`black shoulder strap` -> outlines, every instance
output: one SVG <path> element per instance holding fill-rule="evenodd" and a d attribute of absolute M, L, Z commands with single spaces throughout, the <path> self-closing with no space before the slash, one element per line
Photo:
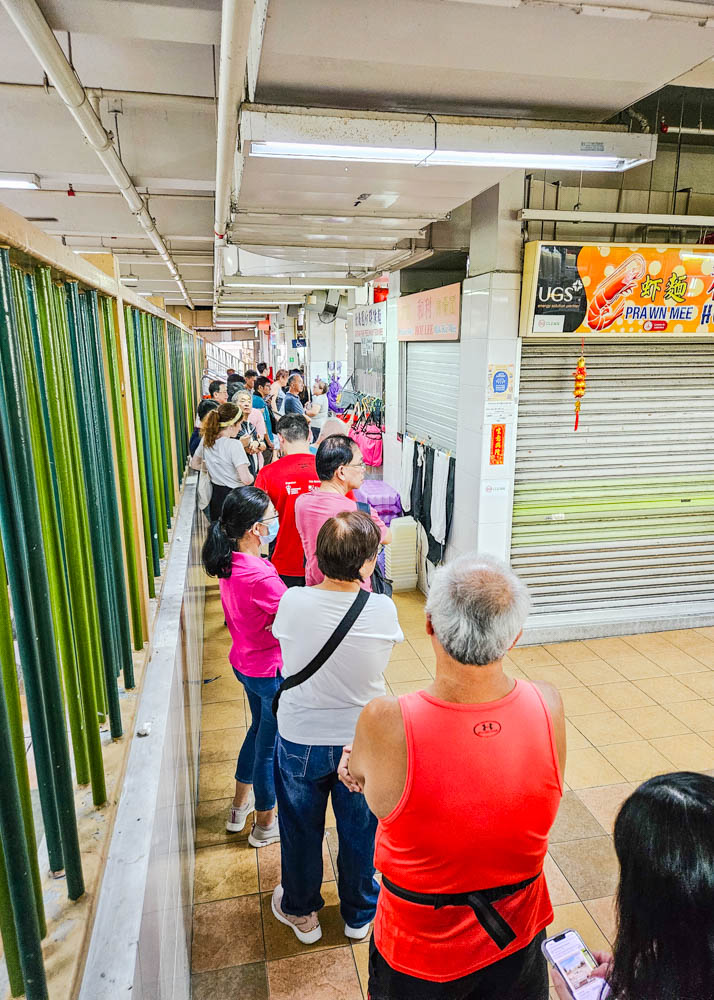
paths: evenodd
<path fill-rule="evenodd" d="M 336 650 L 351 629 L 369 599 L 370 592 L 360 588 L 354 600 L 343 618 L 325 644 L 310 662 L 300 671 L 284 680 L 275 694 L 272 705 L 272 712 L 276 716 L 281 695 L 284 691 L 300 685 L 316 673 Z"/>

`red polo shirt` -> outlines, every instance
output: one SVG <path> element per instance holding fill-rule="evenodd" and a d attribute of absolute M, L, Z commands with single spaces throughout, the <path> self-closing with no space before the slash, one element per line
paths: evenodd
<path fill-rule="evenodd" d="M 314 454 L 290 454 L 263 467 L 258 474 L 255 485 L 268 494 L 279 516 L 279 530 L 271 561 L 281 576 L 305 577 L 305 568 L 303 546 L 295 523 L 295 503 L 298 497 L 319 487 L 320 481 L 316 473 Z"/>

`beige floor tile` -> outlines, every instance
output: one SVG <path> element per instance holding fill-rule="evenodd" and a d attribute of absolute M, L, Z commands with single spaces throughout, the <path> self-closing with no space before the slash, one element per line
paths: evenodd
<path fill-rule="evenodd" d="M 362 1000 L 362 992 L 352 949 L 349 945 L 326 951 L 313 952 L 300 944 L 301 952 L 290 958 L 269 962 L 267 967 L 271 1000 Z M 342 945 L 348 939 L 342 937 Z"/>
<path fill-rule="evenodd" d="M 270 892 L 281 882 L 281 848 L 280 843 L 274 843 L 253 852 L 257 855 L 259 881 L 261 893 Z M 323 882 L 335 882 L 335 874 L 326 838 L 323 842 Z"/>
<path fill-rule="evenodd" d="M 565 720 L 566 730 L 566 743 L 568 751 L 578 749 L 583 749 L 591 746 L 590 742 L 582 734 L 568 719 Z"/>
<path fill-rule="evenodd" d="M 549 852 L 546 856 L 543 869 L 552 905 L 554 906 L 577 901 L 578 896 Z"/>
<path fill-rule="evenodd" d="M 611 895 L 616 891 L 619 875 L 619 867 L 611 836 L 603 836 L 568 842 L 552 846 L 550 850 L 556 863 L 581 900 L 596 898 Z"/>
<path fill-rule="evenodd" d="M 652 744 L 661 752 L 676 769 L 691 770 L 707 770 L 714 767 L 714 750 L 707 742 L 698 735 L 692 733 L 680 736 L 651 740 Z M 667 767 L 668 772 L 672 767 Z"/>
<path fill-rule="evenodd" d="M 203 705 L 201 717 L 201 731 L 207 731 L 238 728 L 246 726 L 246 713 L 243 699 L 222 703 L 209 703 Z"/>
<path fill-rule="evenodd" d="M 697 735 L 699 735 L 706 741 L 711 745 L 714 746 L 714 729 L 706 732 L 701 732 Z"/>
<path fill-rule="evenodd" d="M 693 700 L 694 701 L 679 702 L 670 706 L 670 711 L 679 720 L 695 732 L 705 731 L 714 727 L 714 704 L 703 699 Z M 658 733 L 657 736 L 662 737 L 675 734 Z"/>
<path fill-rule="evenodd" d="M 566 791 L 563 795 L 556 819 L 549 835 L 549 844 L 552 845 L 570 841 L 602 836 L 606 832 L 574 791 Z"/>
<path fill-rule="evenodd" d="M 624 782 L 604 787 L 595 787 L 578 789 L 576 793 L 578 797 L 586 806 L 607 833 L 612 833 L 615 819 L 623 802 L 628 798 L 636 786 L 631 783 Z"/>
<path fill-rule="evenodd" d="M 234 676 L 220 676 L 215 680 L 210 681 L 203 684 L 202 699 L 203 705 L 219 702 L 228 702 L 236 700 L 242 700 L 244 696 L 244 689 L 242 684 Z"/>
<path fill-rule="evenodd" d="M 413 639 L 409 641 L 416 655 L 421 658 L 428 659 L 435 657 L 435 655 L 431 639 L 425 636 L 423 638 Z"/>
<path fill-rule="evenodd" d="M 194 906 L 192 957 L 193 972 L 202 972 L 260 961 L 264 959 L 263 935 L 261 926 L 260 899 L 258 895 L 246 895 Z"/>
<path fill-rule="evenodd" d="M 569 664 L 568 668 L 573 675 L 577 677 L 580 683 L 586 686 L 620 681 L 624 678 L 616 669 L 601 659 L 592 658 L 588 660 Z"/>
<path fill-rule="evenodd" d="M 651 697 L 628 680 L 623 682 L 594 686 L 591 690 L 610 708 L 618 712 L 622 709 L 656 704 Z"/>
<path fill-rule="evenodd" d="M 570 788 L 577 790 L 583 788 L 622 783 L 625 779 L 621 773 L 597 750 L 593 748 L 572 751 L 568 753 L 565 778 Z"/>
<path fill-rule="evenodd" d="M 638 734 L 614 711 L 581 716 L 571 716 L 570 721 L 594 746 L 598 747 L 614 743 L 629 742 L 637 739 Z"/>
<path fill-rule="evenodd" d="M 637 733 L 645 739 L 668 736 L 678 735 L 687 731 L 687 727 L 668 710 L 659 705 L 628 709 L 621 709 L 619 713 Z"/>
<path fill-rule="evenodd" d="M 522 669 L 529 667 L 555 665 L 558 663 L 555 657 L 542 646 L 538 645 L 534 646 L 528 646 L 516 647 L 510 650 L 508 655 L 513 662 Z"/>
<path fill-rule="evenodd" d="M 616 932 L 616 920 L 615 897 L 612 895 L 596 899 L 586 900 L 585 906 L 611 945 L 614 943 Z"/>
<path fill-rule="evenodd" d="M 629 680 L 644 677 L 662 675 L 664 671 L 652 661 L 619 638 L 608 638 L 604 639 L 586 640 L 586 645 L 597 655 L 603 658 L 621 674 Z"/>
<path fill-rule="evenodd" d="M 411 659 L 417 655 L 409 642 L 405 640 L 404 642 L 395 644 L 390 655 L 390 663 L 400 660 Z"/>
<path fill-rule="evenodd" d="M 610 951 L 609 943 L 591 915 L 582 903 L 570 903 L 554 907 L 554 919 L 547 929 L 547 936 L 552 936 L 570 928 L 577 930 L 591 951 L 605 950 Z"/>
<path fill-rule="evenodd" d="M 560 692 L 563 699 L 565 713 L 568 718 L 589 714 L 601 713 L 607 711 L 607 705 L 590 689 L 583 686 L 574 688 L 566 688 Z"/>
<path fill-rule="evenodd" d="M 364 997 L 367 997 L 369 972 L 368 970 L 369 954 L 369 941 L 365 941 L 352 945 L 353 955 Z"/>
<path fill-rule="evenodd" d="M 267 971 L 265 962 L 254 963 L 192 975 L 192 1000 L 253 1000 L 268 1000 L 268 990 Z M 147 996 L 145 983 L 143 997 Z"/>
<path fill-rule="evenodd" d="M 258 892 L 258 880 L 257 851 L 247 845 L 247 842 L 235 842 L 230 844 L 213 847 L 208 847 L 197 850 L 195 856 L 194 903 L 202 903 Z"/>
<path fill-rule="evenodd" d="M 417 656 L 412 659 L 405 659 L 396 661 L 389 664 L 384 674 L 385 678 L 390 684 L 416 680 L 428 679 L 431 675 L 425 665 Z"/>
<path fill-rule="evenodd" d="M 674 630 L 676 631 L 662 633 L 668 640 L 702 664 L 710 668 L 714 668 L 714 642 L 694 630 Z"/>
<path fill-rule="evenodd" d="M 657 634 L 643 634 L 643 635 L 628 637 L 626 641 L 660 666 L 669 674 L 676 674 L 699 669 L 699 662 L 686 652 L 671 643 Z"/>
<path fill-rule="evenodd" d="M 678 680 L 695 692 L 698 696 L 708 699 L 714 699 L 714 671 L 708 671 L 692 674 L 684 674 L 679 676 Z"/>
<path fill-rule="evenodd" d="M 524 666 L 523 669 L 528 678 L 532 680 L 541 680 L 554 685 L 559 689 L 577 687 L 581 686 L 581 683 L 575 675 L 566 667 L 559 663 L 551 665 Z"/>
<path fill-rule="evenodd" d="M 397 682 L 390 684 L 393 694 L 398 697 L 398 696 L 427 688 L 432 684 L 432 677 L 427 677 L 423 679 L 403 682 Z"/>
<path fill-rule="evenodd" d="M 246 842 L 251 828 L 251 823 L 247 820 L 243 831 L 236 833 L 228 833 L 225 828 L 229 808 L 232 801 L 234 788 L 229 797 L 198 802 L 196 806 L 196 826 L 195 843 L 196 849 L 219 844 L 230 843 Z"/>
<path fill-rule="evenodd" d="M 209 730 L 201 732 L 200 745 L 200 764 L 217 762 L 227 760 L 236 760 L 244 739 L 246 731 L 245 727 L 239 727 L 225 730 Z"/>
<path fill-rule="evenodd" d="M 668 676 L 664 677 L 642 679 L 635 682 L 637 687 L 662 705 L 668 706 L 675 702 L 679 702 L 691 700 L 691 690 L 674 677 Z"/>
<path fill-rule="evenodd" d="M 592 650 L 583 641 L 572 641 L 550 644 L 546 644 L 543 648 L 564 665 L 569 667 L 573 664 L 594 659 L 593 658 Z"/>
<path fill-rule="evenodd" d="M 235 763 L 231 760 L 214 763 L 208 763 L 201 765 L 199 772 L 199 801 L 232 797 L 235 791 Z"/>
<path fill-rule="evenodd" d="M 635 742 L 614 744 L 600 748 L 603 754 L 625 777 L 628 781 L 639 782 L 643 781 L 658 774 L 667 773 L 670 769 L 669 761 L 647 741 L 640 740 Z"/>

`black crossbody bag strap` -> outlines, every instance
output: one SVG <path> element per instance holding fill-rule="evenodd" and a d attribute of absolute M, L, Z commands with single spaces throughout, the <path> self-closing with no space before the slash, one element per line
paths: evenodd
<path fill-rule="evenodd" d="M 281 695 L 284 691 L 295 687 L 303 683 L 315 674 L 324 664 L 335 651 L 344 639 L 356 621 L 370 597 L 370 592 L 360 589 L 345 615 L 323 647 L 303 669 L 287 678 L 282 682 L 273 699 L 272 706 L 272 713 L 276 716 Z"/>

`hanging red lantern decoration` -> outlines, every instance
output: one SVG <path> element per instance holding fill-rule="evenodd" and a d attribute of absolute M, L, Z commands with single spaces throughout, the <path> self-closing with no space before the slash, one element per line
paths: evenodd
<path fill-rule="evenodd" d="M 575 418 L 574 431 L 577 431 L 579 423 L 579 415 L 582 397 L 586 394 L 586 378 L 587 374 L 584 353 L 584 339 L 581 346 L 581 355 L 577 363 L 576 370 L 572 373 L 575 379 L 573 393 L 575 400 Z"/>

